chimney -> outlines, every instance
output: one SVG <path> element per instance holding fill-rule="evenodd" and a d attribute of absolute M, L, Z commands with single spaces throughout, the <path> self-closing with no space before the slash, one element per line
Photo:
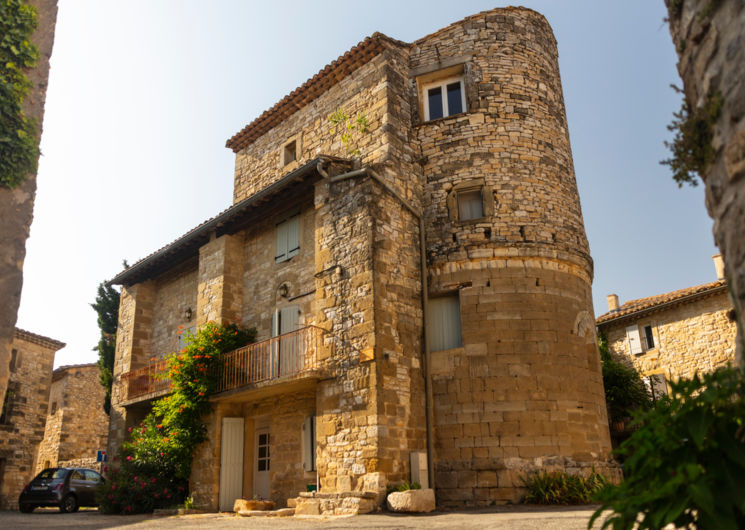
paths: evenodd
<path fill-rule="evenodd" d="M 619 302 L 618 295 L 614 294 L 609 294 L 611 295 L 607 295 L 608 306 L 611 313 L 616 312 L 619 310 Z"/>
<path fill-rule="evenodd" d="M 712 256 L 714 263 L 716 271 L 717 276 L 717 280 L 724 280 L 725 278 L 724 262 L 721 254 L 717 254 Z"/>

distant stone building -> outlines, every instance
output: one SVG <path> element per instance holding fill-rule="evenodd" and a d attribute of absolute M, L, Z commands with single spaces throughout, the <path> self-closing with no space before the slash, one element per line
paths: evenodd
<path fill-rule="evenodd" d="M 196 503 L 212 509 L 230 509 L 239 496 L 272 498 L 280 506 L 310 485 L 321 489 L 296 505 L 302 513 L 354 513 L 372 509 L 383 499 L 387 485 L 415 480 L 435 488 L 439 506 L 486 505 L 513 501 L 520 497 L 522 476 L 539 468 L 588 474 L 593 468 L 617 479 L 617 470 L 608 460 L 610 441 L 590 294 L 593 273 L 574 174 L 554 36 L 544 17 L 528 8 L 504 8 L 476 14 L 410 44 L 376 33 L 342 55 L 226 142 L 236 155 L 233 206 L 117 275 L 110 283 L 122 285 L 109 442 L 112 454 L 167 386 L 152 376 L 163 368 L 162 357 L 180 348 L 178 330 L 198 327 L 210 320 L 235 322 L 258 330 L 258 343 L 228 354 L 226 363 L 237 368 L 220 380 L 207 423 L 209 439 L 194 456 L 190 485 Z M 340 108 L 356 124 L 366 116 L 367 132 L 353 133 L 348 146 L 332 128 L 328 117 Z"/>
<path fill-rule="evenodd" d="M 668 393 L 668 382 L 691 377 L 697 373 L 706 373 L 734 361 L 736 344 L 736 326 L 733 307 L 724 277 L 721 256 L 714 256 L 718 277 L 717 281 L 650 297 L 629 301 L 619 306 L 617 294 L 608 295 L 609 312 L 597 318 L 598 330 L 607 337 L 610 351 L 635 366 L 657 396 Z"/>
<path fill-rule="evenodd" d="M 96 363 L 58 367 L 53 373 L 44 438 L 39 447 L 36 468 L 37 472 L 45 468 L 55 466 L 78 466 L 97 469 L 101 467 L 97 461 L 97 451 L 106 450 L 108 435 L 108 416 L 103 409 L 105 390 L 99 382 L 99 370 Z"/>
<path fill-rule="evenodd" d="M 0 509 L 13 509 L 17 507 L 18 496 L 25 485 L 34 476 L 38 446 L 44 435 L 55 353 L 66 345 L 58 341 L 16 328 L 11 350 L 10 373 L 8 387 L 0 416 Z"/>

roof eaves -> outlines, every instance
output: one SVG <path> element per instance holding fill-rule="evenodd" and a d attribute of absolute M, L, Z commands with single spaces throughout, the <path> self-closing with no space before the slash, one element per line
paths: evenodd
<path fill-rule="evenodd" d="M 37 344 L 52 349 L 56 351 L 65 347 L 67 345 L 60 341 L 24 330 L 20 328 L 15 328 L 15 337 L 25 341 Z"/>
<path fill-rule="evenodd" d="M 225 145 L 236 153 L 251 143 L 296 112 L 304 107 L 344 79 L 348 75 L 371 60 L 384 50 L 383 42 L 397 46 L 409 46 L 409 44 L 393 39 L 381 33 L 377 32 L 362 41 L 332 62 L 255 119 L 227 141 Z"/>
<path fill-rule="evenodd" d="M 628 309 L 624 311 L 622 306 L 619 311 L 606 313 L 596 318 L 596 325 L 600 326 L 638 317 L 673 306 L 694 301 L 701 298 L 705 298 L 727 290 L 725 281 L 719 281 L 706 288 L 697 291 L 689 292 L 680 296 L 661 300 L 658 302 L 651 302 L 647 305 L 642 305 L 634 309 Z M 628 304 L 635 301 L 631 301 L 626 303 Z M 666 295 L 657 295 L 661 297 Z"/>
<path fill-rule="evenodd" d="M 319 156 L 306 163 L 255 194 L 231 206 L 216 216 L 200 224 L 177 239 L 127 268 L 108 281 L 107 285 L 121 285 L 131 283 L 133 279 L 146 275 L 148 270 L 163 260 L 182 252 L 190 252 L 190 246 L 198 250 L 200 240 L 207 240 L 211 232 L 238 218 L 258 203 L 266 200 L 297 180 L 301 180 L 316 170 L 318 163 L 324 161 L 338 162 L 342 159 L 328 156 Z"/>

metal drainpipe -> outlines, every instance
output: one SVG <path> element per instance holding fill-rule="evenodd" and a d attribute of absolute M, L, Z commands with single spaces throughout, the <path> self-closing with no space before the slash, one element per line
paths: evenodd
<path fill-rule="evenodd" d="M 434 489 L 435 485 L 433 460 L 434 456 L 433 423 L 433 397 L 431 379 L 431 353 L 427 334 L 428 310 L 428 292 L 427 283 L 428 273 L 426 259 L 426 250 L 424 220 L 422 215 L 404 198 L 398 193 L 387 185 L 371 168 L 365 167 L 329 178 L 330 183 L 334 183 L 366 174 L 392 195 L 417 218 L 419 225 L 420 255 L 420 263 L 423 313 L 423 339 L 425 363 L 425 389 L 427 456 L 429 488 Z M 319 173 L 327 179 L 328 174 L 319 167 Z"/>

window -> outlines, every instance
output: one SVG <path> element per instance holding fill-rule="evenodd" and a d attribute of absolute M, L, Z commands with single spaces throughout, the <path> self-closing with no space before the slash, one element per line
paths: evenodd
<path fill-rule="evenodd" d="M 290 259 L 299 253 L 299 215 L 295 215 L 289 219 L 278 224 L 277 227 L 277 241 L 275 258 L 275 262 L 279 263 Z"/>
<path fill-rule="evenodd" d="M 446 200 L 450 220 L 454 222 L 466 222 L 479 220 L 493 217 L 495 201 L 493 188 L 485 185 L 484 179 L 475 178 L 463 181 L 454 184 L 452 188 L 448 193 Z"/>
<path fill-rule="evenodd" d="M 302 431 L 303 439 L 303 467 L 305 471 L 316 471 L 316 420 L 315 416 L 309 416 L 305 418 Z"/>
<path fill-rule="evenodd" d="M 655 348 L 655 344 L 653 335 L 652 326 L 648 325 L 644 327 L 644 333 L 646 345 L 647 350 Z"/>
<path fill-rule="evenodd" d="M 289 164 L 297 159 L 297 144 L 296 140 L 293 140 L 284 146 L 282 153 L 282 165 L 284 166 Z"/>
<path fill-rule="evenodd" d="M 663 397 L 668 395 L 667 383 L 665 375 L 660 373 L 661 374 L 653 374 L 642 378 L 649 391 L 652 395 L 653 400 L 656 401 Z"/>
<path fill-rule="evenodd" d="M 18 352 L 16 349 L 12 349 L 11 354 L 11 359 L 9 367 L 9 371 L 13 374 L 16 370 L 16 368 L 20 366 L 20 359 L 18 359 Z"/>
<path fill-rule="evenodd" d="M 626 328 L 626 332 L 629 348 L 629 354 L 639 354 L 643 353 L 640 336 L 639 329 L 637 325 L 633 325 Z"/>
<path fill-rule="evenodd" d="M 462 346 L 460 308 L 458 294 L 434 298 L 429 300 L 429 312 L 428 335 L 431 351 L 438 351 L 456 348 Z"/>
<path fill-rule="evenodd" d="M 185 326 L 178 336 L 179 340 L 179 351 L 187 347 L 187 337 L 190 338 L 194 335 L 197 327 L 193 326 L 187 329 Z"/>
<path fill-rule="evenodd" d="M 458 211 L 458 219 L 462 221 L 465 220 L 479 219 L 484 217 L 482 190 L 480 189 L 462 191 L 457 193 Z"/>
<path fill-rule="evenodd" d="M 6 392 L 2 408 L 2 412 L 0 412 L 0 424 L 9 424 L 10 416 L 12 411 L 15 394 L 16 393 L 14 389 L 8 388 Z"/>
<path fill-rule="evenodd" d="M 465 111 L 465 93 L 463 81 L 463 76 L 444 79 L 424 86 L 424 101 L 425 121 L 429 121 L 461 113 Z"/>

